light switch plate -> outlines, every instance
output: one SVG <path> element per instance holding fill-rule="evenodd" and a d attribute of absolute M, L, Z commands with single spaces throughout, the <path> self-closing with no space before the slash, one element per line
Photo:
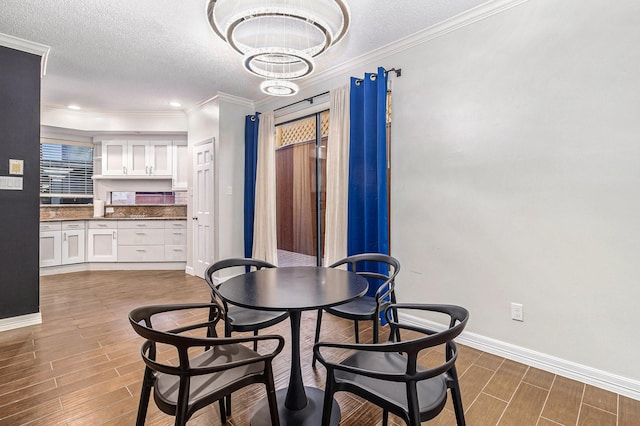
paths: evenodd
<path fill-rule="evenodd" d="M 0 176 L 0 190 L 23 190 L 23 177 L 4 176 Z"/>

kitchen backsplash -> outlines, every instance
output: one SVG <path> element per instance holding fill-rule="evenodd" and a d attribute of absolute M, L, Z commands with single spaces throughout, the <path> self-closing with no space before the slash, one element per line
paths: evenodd
<path fill-rule="evenodd" d="M 126 205 L 106 205 L 106 209 L 113 208 L 113 213 L 105 213 L 103 217 L 108 218 L 143 217 L 160 217 L 183 218 L 187 215 L 187 205 L 146 205 L 142 206 Z M 69 219 L 85 219 L 94 217 L 94 210 L 93 205 L 40 205 L 40 220 Z"/>

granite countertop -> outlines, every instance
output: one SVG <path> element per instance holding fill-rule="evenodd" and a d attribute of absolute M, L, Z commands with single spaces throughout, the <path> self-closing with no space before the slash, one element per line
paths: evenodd
<path fill-rule="evenodd" d="M 183 216 L 177 216 L 173 217 L 167 216 L 159 217 L 155 217 L 139 215 L 133 215 L 131 216 L 123 216 L 101 217 L 97 217 L 61 218 L 41 219 L 40 222 L 55 222 L 78 221 L 83 220 L 87 221 L 110 220 L 186 220 L 187 218 Z"/>

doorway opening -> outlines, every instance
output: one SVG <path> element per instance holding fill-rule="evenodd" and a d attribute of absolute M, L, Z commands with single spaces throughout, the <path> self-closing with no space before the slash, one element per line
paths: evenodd
<path fill-rule="evenodd" d="M 279 266 L 321 266 L 324 252 L 324 233 L 326 190 L 326 152 L 329 123 L 329 111 L 326 110 L 276 126 L 276 194 L 278 261 Z"/>

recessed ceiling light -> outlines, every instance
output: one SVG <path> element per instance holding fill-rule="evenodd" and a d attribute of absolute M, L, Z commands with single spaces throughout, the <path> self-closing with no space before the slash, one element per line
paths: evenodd
<path fill-rule="evenodd" d="M 171 106 L 174 107 L 178 108 L 176 107 L 181 107 L 181 103 L 176 101 L 172 101 L 168 104 Z"/>
<path fill-rule="evenodd" d="M 68 105 L 68 108 L 74 110 L 80 110 L 81 108 L 80 106 L 71 104 L 72 105 Z"/>

